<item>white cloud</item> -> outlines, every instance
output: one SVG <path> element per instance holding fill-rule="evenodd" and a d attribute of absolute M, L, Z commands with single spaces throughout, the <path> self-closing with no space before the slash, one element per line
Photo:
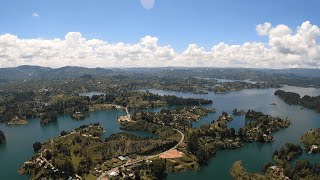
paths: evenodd
<path fill-rule="evenodd" d="M 154 7 L 155 1 L 156 0 L 140 0 L 140 2 L 143 7 L 144 8 L 148 10 L 152 9 Z"/>
<path fill-rule="evenodd" d="M 32 15 L 32 17 L 39 17 L 40 15 L 38 13 L 34 12 Z"/>
<path fill-rule="evenodd" d="M 267 22 L 263 23 L 265 24 L 260 24 L 256 26 L 256 30 L 258 34 L 258 35 L 265 36 L 263 35 L 268 35 L 269 33 L 269 31 L 271 27 L 271 23 Z"/>
<path fill-rule="evenodd" d="M 320 31 L 319 27 L 306 21 L 294 31 L 285 25 L 270 26 L 266 23 L 257 26 L 257 32 L 261 35 L 266 35 L 269 39 L 268 43 L 248 42 L 238 45 L 229 44 L 222 42 L 214 46 L 209 50 L 195 44 L 191 44 L 181 53 L 176 52 L 170 45 L 162 46 L 158 45 L 158 37 L 146 36 L 136 43 L 132 44 L 121 42 L 112 44 L 102 40 L 96 39 L 87 40 L 78 32 L 70 32 L 62 39 L 22 39 L 14 35 L 8 34 L 0 35 L 0 67 L 11 67 L 26 64 L 54 67 L 71 66 L 100 67 L 146 67 L 185 66 L 192 67 L 196 66 L 217 67 L 247 67 L 270 68 L 284 68 L 297 67 L 320 68 L 320 46 L 317 40 L 320 35 Z"/>

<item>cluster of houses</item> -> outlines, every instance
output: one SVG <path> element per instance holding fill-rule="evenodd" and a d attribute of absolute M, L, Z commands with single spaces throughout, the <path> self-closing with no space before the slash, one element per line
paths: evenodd
<path fill-rule="evenodd" d="M 128 163 L 128 160 L 131 159 L 127 156 L 119 156 L 118 159 L 124 162 L 127 161 L 127 163 L 122 165 L 123 166 L 116 167 L 110 170 L 105 174 L 107 175 L 100 179 L 102 180 L 106 180 L 109 179 L 118 178 L 120 177 L 124 179 L 128 178 L 133 179 L 137 178 L 136 177 L 135 172 L 134 174 L 133 168 L 137 167 L 141 165 L 140 163 L 144 161 L 143 160 L 136 162 Z"/>

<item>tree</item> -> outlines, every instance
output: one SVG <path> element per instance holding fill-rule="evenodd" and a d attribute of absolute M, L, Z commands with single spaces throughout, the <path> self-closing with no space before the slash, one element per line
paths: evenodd
<path fill-rule="evenodd" d="M 206 165 L 209 158 L 209 153 L 202 147 L 200 147 L 198 151 L 195 153 L 197 154 L 195 154 L 197 158 L 200 165 Z"/>
<path fill-rule="evenodd" d="M 192 153 L 196 153 L 197 152 L 199 147 L 198 142 L 198 136 L 195 132 L 191 132 L 193 133 L 190 133 L 189 137 L 188 135 L 187 147 Z"/>
<path fill-rule="evenodd" d="M 234 128 L 230 128 L 230 135 L 231 137 L 235 137 L 235 129 Z"/>
<path fill-rule="evenodd" d="M 243 140 L 244 138 L 244 133 L 242 128 L 240 128 L 238 132 L 240 140 Z"/>
<path fill-rule="evenodd" d="M 277 156 L 278 156 L 279 153 L 278 150 L 275 150 L 273 153 L 272 157 Z"/>
<path fill-rule="evenodd" d="M 42 144 L 40 142 L 36 142 L 33 144 L 33 148 L 35 152 L 39 151 L 41 148 Z"/>
<path fill-rule="evenodd" d="M 262 143 L 266 142 L 265 141 L 264 137 L 262 133 L 261 132 L 258 136 L 258 141 Z"/>
<path fill-rule="evenodd" d="M 43 153 L 43 157 L 47 159 L 48 160 L 50 160 L 52 158 L 52 154 L 50 150 L 48 150 Z"/>
<path fill-rule="evenodd" d="M 269 167 L 273 166 L 275 164 L 271 163 L 266 163 L 268 164 L 265 164 L 262 170 L 262 172 L 266 173 Z"/>
<path fill-rule="evenodd" d="M 165 178 L 167 174 L 166 173 L 166 165 L 164 161 L 165 160 L 157 160 L 153 161 L 150 165 L 150 168 L 152 175 L 156 180 L 160 180 Z"/>
<path fill-rule="evenodd" d="M 0 130 L 0 144 L 2 144 L 6 143 L 6 138 L 3 132 Z"/>
<path fill-rule="evenodd" d="M 87 157 L 87 158 L 80 160 L 77 170 L 78 174 L 88 174 L 89 172 L 89 170 L 92 164 L 92 161 L 90 157 Z"/>
<path fill-rule="evenodd" d="M 60 135 L 63 136 L 67 135 L 67 132 L 66 131 L 62 131 Z"/>
<path fill-rule="evenodd" d="M 69 158 L 65 158 L 63 161 L 59 160 L 60 161 L 55 161 L 54 164 L 57 168 L 63 171 L 65 171 L 69 173 L 73 173 L 72 174 L 76 171 L 74 171 L 74 167 L 71 160 Z"/>

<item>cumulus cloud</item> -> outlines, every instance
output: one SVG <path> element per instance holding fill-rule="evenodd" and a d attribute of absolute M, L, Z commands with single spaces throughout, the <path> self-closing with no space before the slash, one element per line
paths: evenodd
<path fill-rule="evenodd" d="M 144 8 L 148 10 L 152 9 L 154 7 L 155 1 L 156 0 L 140 0 L 140 2 L 143 7 Z"/>
<path fill-rule="evenodd" d="M 32 17 L 39 17 L 40 15 L 38 13 L 34 12 L 32 15 Z"/>
<path fill-rule="evenodd" d="M 320 46 L 317 40 L 320 35 L 320 28 L 306 20 L 295 31 L 285 25 L 278 25 L 273 27 L 270 23 L 266 23 L 257 25 L 257 33 L 268 37 L 268 43 L 248 42 L 241 44 L 229 44 L 222 42 L 214 46 L 210 49 L 206 49 L 196 44 L 189 44 L 186 49 L 180 53 L 175 51 L 170 45 L 160 46 L 157 37 L 147 36 L 143 37 L 136 43 L 130 44 L 122 42 L 116 43 L 109 43 L 103 40 L 97 39 L 87 39 L 78 32 L 68 32 L 63 39 L 23 39 L 11 34 L 6 34 L 0 35 L 0 67 L 10 67 L 27 64 L 53 67 L 72 66 L 97 67 L 158 67 L 175 66 L 198 67 L 242 67 L 265 68 L 320 68 Z"/>
<path fill-rule="evenodd" d="M 271 27 L 271 23 L 267 22 L 263 23 L 265 24 L 260 24 L 256 26 L 256 30 L 258 34 L 262 36 L 270 34 L 269 33 L 269 31 Z"/>
<path fill-rule="evenodd" d="M 269 36 L 269 42 L 268 44 L 273 53 L 285 58 L 284 63 L 291 63 L 293 67 L 298 67 L 303 66 L 320 68 L 320 46 L 317 40 L 320 35 L 320 30 L 318 26 L 311 24 L 308 20 L 300 25 L 294 34 L 288 26 L 281 24 L 274 27 L 270 27 L 267 34 L 265 34 Z"/>

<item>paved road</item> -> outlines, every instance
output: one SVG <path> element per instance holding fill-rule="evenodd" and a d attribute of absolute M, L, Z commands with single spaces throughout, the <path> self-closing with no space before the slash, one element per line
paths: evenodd
<path fill-rule="evenodd" d="M 146 156 L 142 158 L 137 159 L 134 161 L 129 163 L 125 163 L 116 167 L 113 168 L 107 172 L 103 172 L 97 179 L 98 180 L 100 180 L 108 174 L 118 168 L 125 165 L 125 166 L 129 166 L 133 165 L 137 163 L 139 163 L 146 160 L 152 159 L 161 155 L 168 152 L 169 151 L 176 149 L 184 140 L 185 136 L 180 130 L 176 129 L 173 129 L 180 133 L 181 137 L 180 141 L 173 147 L 168 150 L 165 151 L 155 155 Z"/>

